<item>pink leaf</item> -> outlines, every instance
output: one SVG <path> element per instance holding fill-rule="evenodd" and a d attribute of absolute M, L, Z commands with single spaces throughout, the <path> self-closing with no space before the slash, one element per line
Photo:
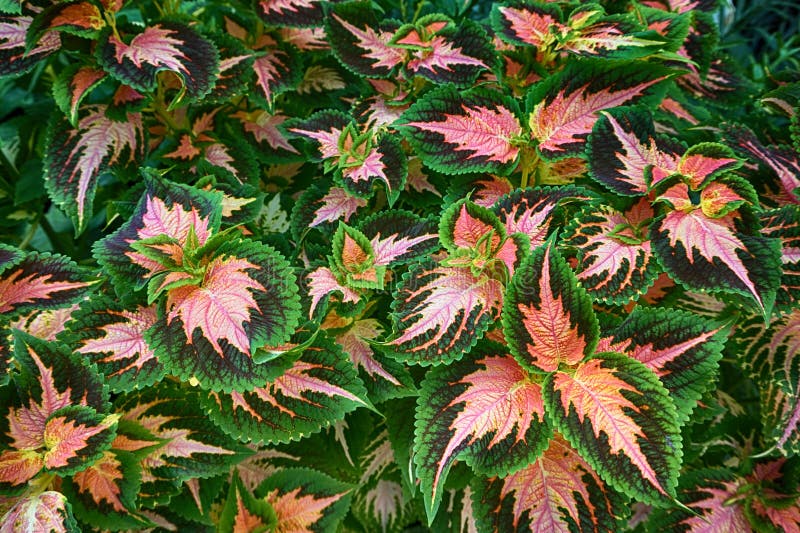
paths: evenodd
<path fill-rule="evenodd" d="M 307 275 L 309 290 L 309 294 L 311 301 L 309 312 L 309 316 L 313 317 L 314 312 L 320 300 L 325 296 L 333 292 L 337 291 L 341 293 L 343 302 L 350 302 L 354 303 L 359 301 L 361 296 L 353 290 L 340 284 L 331 270 L 326 267 L 320 267 Z"/>
<path fill-rule="evenodd" d="M 335 222 L 341 219 L 346 222 L 359 208 L 367 205 L 367 200 L 362 198 L 351 195 L 341 187 L 332 187 L 323 197 L 320 201 L 322 205 L 315 210 L 315 218 L 310 222 L 310 227 L 314 227 L 326 222 Z"/>

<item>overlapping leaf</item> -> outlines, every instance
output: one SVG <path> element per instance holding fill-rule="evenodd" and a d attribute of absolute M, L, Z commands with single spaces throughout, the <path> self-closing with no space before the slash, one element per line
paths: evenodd
<path fill-rule="evenodd" d="M 154 90 L 157 84 L 157 74 L 163 70 L 171 71 L 181 79 L 183 86 L 180 94 L 176 99 L 175 104 L 185 96 L 188 101 L 201 99 L 213 88 L 219 68 L 219 52 L 213 44 L 196 30 L 182 23 L 165 21 L 146 27 L 141 31 L 121 39 L 117 31 L 104 30 L 98 40 L 96 55 L 99 62 L 107 72 L 129 86 L 139 91 L 150 92 Z"/>
<path fill-rule="evenodd" d="M 219 531 L 224 532 L 261 531 L 274 530 L 277 524 L 277 516 L 267 501 L 258 500 L 246 489 L 238 475 L 234 475 L 225 504 L 219 519 Z"/>
<path fill-rule="evenodd" d="M 326 20 L 326 32 L 330 39 L 333 51 L 339 61 L 358 74 L 371 77 L 386 77 L 405 60 L 405 50 L 389 45 L 398 24 L 380 24 L 370 4 L 366 2 L 335 3 Z"/>
<path fill-rule="evenodd" d="M 98 366 L 98 370 L 103 374 L 110 389 L 115 392 L 126 391 L 149 386 L 161 379 L 166 372 L 164 366 L 160 363 L 144 338 L 144 333 L 158 321 L 156 305 L 146 306 L 139 305 L 126 309 L 110 298 L 102 295 L 86 303 L 72 316 L 71 334 L 65 334 L 60 338 L 75 347 L 75 351 L 84 355 Z"/>
<path fill-rule="evenodd" d="M 608 206 L 590 207 L 584 210 L 568 227 L 563 241 L 564 245 L 577 248 L 579 260 L 576 277 L 594 298 L 610 303 L 624 303 L 642 296 L 654 281 L 660 270 L 653 254 L 648 236 L 648 225 L 654 214 L 649 202 L 643 199 L 622 214 Z"/>
<path fill-rule="evenodd" d="M 164 310 L 155 326 L 145 332 L 145 339 L 159 359 L 171 373 L 186 378 L 195 377 L 204 387 L 216 390 L 242 390 L 262 385 L 270 373 L 269 365 L 259 365 L 252 358 L 255 351 L 265 345 L 279 345 L 288 340 L 297 324 L 300 308 L 296 280 L 286 260 L 271 247 L 259 243 L 231 240 L 221 245 L 212 257 L 207 257 L 201 284 L 180 285 L 168 291 Z"/>
<path fill-rule="evenodd" d="M 780 308 L 790 308 L 796 305 L 800 299 L 800 207 L 792 205 L 787 205 L 781 208 L 762 212 L 759 217 L 763 225 L 761 233 L 768 237 L 781 239 L 782 247 L 782 252 L 781 256 L 782 268 L 781 284 L 776 295 L 776 305 Z"/>
<path fill-rule="evenodd" d="M 662 503 L 674 497 L 682 455 L 681 440 L 674 403 L 654 373 L 638 361 L 619 354 L 607 353 L 594 356 L 573 370 L 553 373 L 546 377 L 543 387 L 546 410 L 554 425 L 590 465 L 613 487 L 643 502 L 654 504 Z"/>
<path fill-rule="evenodd" d="M 322 0 L 259 0 L 256 10 L 260 18 L 270 25 L 282 26 L 300 27 L 319 26 L 323 21 L 324 12 Z"/>
<path fill-rule="evenodd" d="M 102 173 L 115 166 L 128 166 L 139 162 L 143 159 L 145 151 L 144 131 L 141 114 L 129 112 L 123 121 L 112 120 L 106 113 L 106 105 L 93 105 L 85 108 L 85 115 L 79 119 L 76 128 L 72 128 L 67 118 L 56 113 L 50 125 L 44 164 L 45 172 L 45 182 L 49 195 L 72 219 L 76 233 L 81 233 L 86 227 L 93 213 L 93 202 L 99 177 Z"/>
<path fill-rule="evenodd" d="M 20 75 L 28 71 L 40 61 L 61 48 L 61 39 L 58 32 L 49 32 L 44 34 L 30 50 L 26 45 L 26 35 L 33 21 L 32 17 L 26 15 L 13 17 L 7 16 L 0 16 L 0 76 Z"/>
<path fill-rule="evenodd" d="M 475 89 L 458 93 L 453 87 L 445 86 L 429 93 L 405 112 L 398 127 L 406 136 L 424 163 L 435 170 L 449 174 L 484 171 L 505 174 L 515 168 L 519 152 L 518 139 L 522 137 L 523 131 L 519 121 L 515 102 L 496 92 L 483 89 Z"/>
<path fill-rule="evenodd" d="M 81 531 L 73 516 L 70 503 L 62 493 L 49 490 L 34 495 L 26 496 L 17 501 L 3 517 L 3 525 L 0 529 L 3 533 L 21 531 L 54 531 L 68 533 L 77 533 Z"/>
<path fill-rule="evenodd" d="M 234 437 L 255 442 L 288 442 L 317 431 L 360 406 L 368 406 L 365 400 L 366 392 L 352 364 L 339 347 L 323 333 L 319 333 L 311 346 L 281 375 L 269 382 L 263 380 L 261 384 L 243 392 L 217 393 L 203 401 L 213 421 Z"/>
<path fill-rule="evenodd" d="M 443 486 L 451 465 L 456 458 L 463 458 L 478 472 L 487 475 L 504 475 L 530 463 L 546 446 L 552 431 L 546 422 L 540 382 L 529 374 L 499 345 L 489 345 L 483 349 L 476 349 L 466 359 L 454 364 L 438 367 L 426 375 L 418 401 L 414 447 L 415 460 L 428 516 L 433 518 L 439 506 Z"/>
<path fill-rule="evenodd" d="M 553 372 L 562 364 L 575 366 L 592 353 L 597 343 L 598 335 L 598 325 L 591 306 L 591 299 L 580 286 L 566 263 L 550 245 L 542 245 L 523 261 L 507 290 L 503 313 L 504 332 L 511 352 L 524 368 L 535 371 Z"/>
<path fill-rule="evenodd" d="M 630 314 L 619 327 L 613 329 L 601 341 L 598 351 L 616 351 L 641 362 L 655 373 L 673 398 L 679 419 L 686 420 L 703 394 L 714 384 L 710 376 L 715 376 L 727 330 L 689 313 L 674 309 L 647 309 L 639 308 Z"/>
<path fill-rule="evenodd" d="M 740 215 L 737 211 L 720 215 L 710 212 L 710 217 L 705 212 L 715 208 L 716 197 L 710 187 L 702 190 L 700 205 L 696 205 L 690 200 L 688 187 L 684 184 L 678 184 L 667 190 L 659 198 L 671 204 L 674 209 L 663 216 L 656 219 L 651 226 L 650 235 L 654 252 L 662 265 L 673 278 L 691 288 L 712 291 L 721 291 L 741 294 L 755 302 L 765 316 L 769 316 L 780 281 L 780 240 L 744 234 L 736 227 Z"/>
<path fill-rule="evenodd" d="M 91 291 L 97 280 L 91 279 L 86 271 L 64 256 L 33 252 L 25 252 L 0 244 L 0 259 L 5 259 L 0 265 L 0 312 L 9 318 L 27 311 L 63 308 L 80 301 Z"/>
<path fill-rule="evenodd" d="M 439 84 L 452 83 L 460 87 L 469 87 L 483 70 L 490 70 L 496 61 L 495 52 L 486 33 L 479 25 L 468 19 L 463 19 L 457 24 L 447 17 L 440 14 L 432 14 L 418 18 L 415 24 L 405 24 L 396 31 L 391 42 L 393 46 L 406 49 L 408 54 L 404 66 L 411 76 L 421 76 Z"/>
<path fill-rule="evenodd" d="M 610 67 L 601 61 L 584 61 L 569 64 L 561 71 L 547 78 L 532 88 L 527 97 L 528 122 L 532 138 L 538 142 L 538 152 L 548 159 L 555 159 L 578 155 L 583 151 L 586 139 L 593 127 L 600 111 L 639 100 L 655 90 L 659 83 L 670 75 L 670 71 L 656 65 L 644 64 L 631 65 L 615 64 Z"/>
<path fill-rule="evenodd" d="M 531 248 L 536 248 L 544 243 L 554 220 L 557 209 L 560 205 L 576 201 L 586 201 L 592 199 L 592 194 L 587 190 L 574 186 L 561 186 L 559 187 L 543 187 L 519 189 L 504 194 L 492 205 L 492 210 L 500 219 L 503 223 L 507 234 L 522 233 L 529 237 Z"/>
<path fill-rule="evenodd" d="M 428 260 L 411 267 L 395 293 L 393 303 L 395 336 L 385 345 L 384 350 L 398 360 L 425 365 L 446 363 L 459 358 L 473 346 L 499 314 L 503 296 L 501 283 L 485 276 L 475 276 L 469 268 L 440 266 Z"/>
<path fill-rule="evenodd" d="M 257 499 L 263 500 L 270 504 L 274 510 L 278 520 L 277 533 L 289 533 L 293 531 L 326 531 L 335 529 L 335 525 L 346 513 L 352 497 L 352 487 L 316 471 L 303 468 L 282 470 L 264 481 L 256 490 L 254 494 Z"/>
<path fill-rule="evenodd" d="M 53 87 L 53 92 L 56 103 L 64 114 L 68 117 L 71 124 L 77 127 L 79 106 L 85 97 L 106 78 L 106 74 L 103 70 L 90 66 L 75 64 L 61 72 Z"/>
<path fill-rule="evenodd" d="M 358 227 L 369 240 L 375 255 L 375 265 L 395 266 L 407 263 L 429 255 L 438 248 L 438 235 L 436 224 L 430 219 L 423 218 L 409 211 L 393 210 L 385 210 L 368 217 L 359 223 Z"/>
<path fill-rule="evenodd" d="M 505 477 L 493 478 L 485 481 L 478 479 L 473 482 L 478 523 L 481 528 L 488 531 L 573 531 L 612 532 L 619 531 L 618 517 L 623 514 L 624 502 L 614 489 L 610 488 L 593 469 L 560 435 L 555 435 L 541 457 L 521 470 Z"/>

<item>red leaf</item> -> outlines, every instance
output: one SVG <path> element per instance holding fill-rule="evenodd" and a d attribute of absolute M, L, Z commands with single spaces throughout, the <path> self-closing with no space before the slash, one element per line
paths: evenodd
<path fill-rule="evenodd" d="M 221 357 L 226 357 L 219 341 L 223 339 L 244 354 L 251 354 L 250 340 L 244 325 L 251 320 L 251 310 L 261 311 L 248 288 L 259 292 L 265 289 L 247 274 L 246 270 L 258 270 L 260 267 L 246 260 L 233 257 L 219 257 L 212 260 L 208 266 L 201 286 L 188 285 L 175 288 L 168 292 L 166 307 L 168 313 L 167 325 L 177 318 L 181 320 L 188 343 L 191 344 L 194 331 L 199 328 L 204 336 Z"/>
<path fill-rule="evenodd" d="M 22 486 L 26 484 L 38 474 L 44 466 L 44 461 L 41 454 L 36 450 L 4 450 L 0 455 L 0 483 L 15 486 Z"/>
<path fill-rule="evenodd" d="M 0 527 L 0 532 L 4 533 L 31 532 L 46 532 L 66 533 L 76 530 L 69 503 L 63 494 L 53 491 L 46 491 L 35 495 L 21 497 L 3 517 L 3 523 Z"/>
<path fill-rule="evenodd" d="M 275 489 L 266 494 L 264 498 L 273 508 L 278 518 L 278 532 L 283 533 L 313 533 L 311 527 L 323 517 L 327 508 L 344 496 L 347 492 L 336 494 L 332 496 L 318 498 L 313 494 L 301 494 L 303 487 L 298 487 L 293 490 L 282 494 L 279 489 Z"/>
<path fill-rule="evenodd" d="M 122 494 L 119 483 L 124 477 L 120 462 L 112 451 L 105 451 L 103 456 L 86 469 L 73 475 L 72 480 L 78 487 L 79 492 L 88 493 L 98 506 L 104 501 L 115 511 L 122 513 L 127 513 L 127 509 L 121 499 Z"/>
<path fill-rule="evenodd" d="M 32 256 L 20 265 L 0 273 L 0 313 L 10 313 L 20 308 L 26 308 L 33 304 L 50 307 L 56 306 L 61 307 L 60 303 L 71 301 L 66 296 L 82 293 L 81 289 L 86 289 L 95 282 L 77 281 L 78 276 L 69 271 L 68 263 L 56 257 L 51 262 L 45 257 Z"/>
<path fill-rule="evenodd" d="M 71 466 L 70 461 L 84 453 L 86 449 L 92 449 L 95 445 L 90 442 L 91 438 L 102 433 L 107 433 L 109 429 L 116 425 L 119 415 L 108 415 L 98 423 L 92 421 L 86 423 L 77 421 L 71 413 L 62 415 L 57 414 L 47 420 L 42 437 L 47 449 L 43 456 L 45 467 L 50 470 Z"/>

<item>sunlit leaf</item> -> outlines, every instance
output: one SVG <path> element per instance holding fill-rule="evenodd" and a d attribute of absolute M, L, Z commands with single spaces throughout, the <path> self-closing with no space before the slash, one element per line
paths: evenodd
<path fill-rule="evenodd" d="M 643 502 L 654 504 L 662 503 L 674 497 L 682 454 L 681 437 L 676 423 L 677 417 L 673 402 L 655 374 L 641 363 L 620 354 L 607 353 L 596 356 L 568 372 L 560 371 L 548 375 L 543 386 L 546 411 L 556 427 L 603 479 L 613 487 Z"/>
<path fill-rule="evenodd" d="M 465 459 L 477 472 L 487 475 L 504 475 L 530 463 L 545 447 L 551 435 L 551 429 L 545 420 L 540 381 L 521 368 L 517 362 L 498 345 L 475 351 L 466 359 L 451 365 L 438 367 L 426 375 L 418 402 L 414 450 L 416 464 L 428 516 L 433 518 L 438 508 L 445 479 L 455 458 Z"/>
<path fill-rule="evenodd" d="M 62 493 L 48 490 L 39 494 L 23 497 L 2 517 L 3 525 L 0 529 L 4 532 L 26 532 L 51 531 L 67 533 L 77 533 L 81 530 L 74 519 L 70 503 Z"/>
<path fill-rule="evenodd" d="M 592 310 L 590 298 L 577 282 L 574 275 L 560 255 L 548 245 L 539 247 L 523 261 L 508 288 L 503 311 L 503 327 L 510 351 L 524 367 L 530 370 L 550 372 L 558 369 L 560 364 L 577 365 L 594 351 L 598 337 L 597 320 Z"/>

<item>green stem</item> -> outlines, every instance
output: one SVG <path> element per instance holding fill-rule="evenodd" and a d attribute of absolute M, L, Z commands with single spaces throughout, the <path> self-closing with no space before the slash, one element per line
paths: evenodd
<path fill-rule="evenodd" d="M 19 249 L 24 250 L 27 248 L 35 235 L 36 232 L 39 227 L 42 216 L 40 215 L 37 219 L 33 221 L 24 236 L 18 247 Z"/>
<path fill-rule="evenodd" d="M 40 224 L 43 231 L 44 231 L 48 238 L 54 251 L 70 257 L 75 257 L 75 248 L 74 244 L 69 236 L 60 236 L 54 229 L 45 216 L 40 217 Z"/>

